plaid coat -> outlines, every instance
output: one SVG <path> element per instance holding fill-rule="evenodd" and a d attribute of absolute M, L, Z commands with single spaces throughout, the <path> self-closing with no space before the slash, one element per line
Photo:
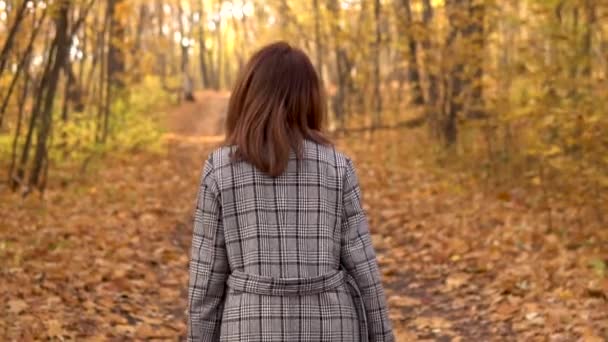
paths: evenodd
<path fill-rule="evenodd" d="M 188 318 L 188 341 L 394 341 L 379 272 L 361 199 L 357 177 L 351 160 L 331 147 L 304 141 L 303 158 L 299 159 L 292 153 L 287 169 L 280 177 L 270 177 L 244 161 L 230 162 L 230 146 L 213 151 L 205 164 L 196 205 L 190 267 Z"/>

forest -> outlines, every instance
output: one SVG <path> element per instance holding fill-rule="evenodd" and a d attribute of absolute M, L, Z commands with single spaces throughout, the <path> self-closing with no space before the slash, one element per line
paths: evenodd
<path fill-rule="evenodd" d="M 248 57 L 263 45 L 281 39 L 307 51 L 324 83 L 329 114 L 327 131 L 340 149 L 350 154 L 357 165 L 398 341 L 604 341 L 608 339 L 608 17 L 608 1 L 597 0 L 0 0 L 0 340 L 176 340 L 184 337 L 188 254 L 197 182 L 205 156 L 222 141 L 224 116 L 231 86 Z"/>

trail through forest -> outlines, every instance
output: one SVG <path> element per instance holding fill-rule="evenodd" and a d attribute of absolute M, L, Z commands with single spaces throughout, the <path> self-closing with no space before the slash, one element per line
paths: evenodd
<path fill-rule="evenodd" d="M 58 339 L 123 340 L 174 340 L 185 333 L 186 292 L 192 209 L 202 164 L 208 152 L 220 141 L 228 94 L 201 91 L 196 94 L 196 103 L 185 103 L 170 111 L 167 120 L 166 151 L 159 154 L 135 152 L 127 156 L 111 156 L 94 170 L 95 176 L 77 180 L 76 189 L 68 193 L 59 188 L 50 187 L 43 202 L 31 196 L 25 200 L 2 190 L 9 200 L 0 202 L 0 213 L 7 223 L 0 232 L 0 302 L 6 303 L 0 322 L 0 335 L 9 340 L 23 341 L 44 336 Z M 488 196 L 480 191 L 449 191 L 445 181 L 433 174 L 416 158 L 395 154 L 400 166 L 388 168 L 377 159 L 382 150 L 391 150 L 376 137 L 372 145 L 353 139 L 339 139 L 338 146 L 353 156 L 357 165 L 385 283 L 393 321 L 399 341 L 435 340 L 439 341 L 544 340 L 549 337 L 553 341 L 601 341 L 608 336 L 607 282 L 581 283 L 587 270 L 576 265 L 582 250 L 566 246 L 553 234 L 536 234 L 544 224 L 541 216 L 525 205 L 525 199 Z"/>

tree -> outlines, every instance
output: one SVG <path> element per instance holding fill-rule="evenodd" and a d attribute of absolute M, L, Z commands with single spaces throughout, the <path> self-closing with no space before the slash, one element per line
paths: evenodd
<path fill-rule="evenodd" d="M 182 86 L 183 98 L 187 101 L 195 101 L 193 90 L 193 82 L 188 70 L 190 42 L 190 32 L 186 32 L 184 20 L 186 16 L 183 9 L 182 5 L 178 3 L 178 16 L 177 20 L 179 24 L 180 41 L 181 59 L 180 67 L 183 79 Z M 192 27 L 192 15 L 187 16 L 190 20 L 188 27 Z"/>
<path fill-rule="evenodd" d="M 376 127 L 381 125 L 382 104 L 381 84 L 381 74 L 380 65 L 382 36 L 381 19 L 381 5 L 380 0 L 374 0 L 374 9 L 375 31 L 375 39 L 373 48 L 374 52 L 374 68 L 373 72 L 374 82 L 374 113 L 373 126 Z"/>
<path fill-rule="evenodd" d="M 206 41 L 205 24 L 206 13 L 204 7 L 204 0 L 201 0 L 198 2 L 199 6 L 198 12 L 199 16 L 198 34 L 199 52 L 199 62 L 201 73 L 201 78 L 203 87 L 209 87 L 211 84 L 211 80 L 208 69 L 207 52 Z"/>
<path fill-rule="evenodd" d="M 316 65 L 317 69 L 319 76 L 323 81 L 323 59 L 324 49 L 322 41 L 321 28 L 321 16 L 320 9 L 319 0 L 313 0 L 314 21 L 315 33 L 315 41 L 316 61 Z"/>
<path fill-rule="evenodd" d="M 50 137 L 52 122 L 52 109 L 60 77 L 60 72 L 68 55 L 69 44 L 68 23 L 68 18 L 70 6 L 70 2 L 60 2 L 57 17 L 55 20 L 55 38 L 52 44 L 53 58 L 48 60 L 50 67 L 47 74 L 43 78 L 39 87 L 44 90 L 44 102 L 40 114 L 36 113 L 32 113 L 32 117 L 41 116 L 40 127 L 39 125 L 35 153 L 32 168 L 28 183 L 30 187 L 36 186 L 44 190 L 44 181 L 41 177 L 41 173 L 44 168 L 48 167 L 48 141 Z"/>
<path fill-rule="evenodd" d="M 25 18 L 28 0 L 21 0 L 20 4 L 18 7 L 16 15 L 5 42 L 1 51 L 0 52 L 0 78 L 4 70 L 9 57 L 9 53 L 11 50 L 21 24 Z"/>
<path fill-rule="evenodd" d="M 422 88 L 420 80 L 420 66 L 418 60 L 418 43 L 414 33 L 414 29 L 416 25 L 413 19 L 411 0 L 395 0 L 397 10 L 398 10 L 404 14 L 401 16 L 402 20 L 398 23 L 398 28 L 401 35 L 401 38 L 407 40 L 407 52 L 403 54 L 402 58 L 407 58 L 407 72 L 408 80 L 411 84 L 410 90 L 413 105 L 423 105 L 424 101 Z"/>

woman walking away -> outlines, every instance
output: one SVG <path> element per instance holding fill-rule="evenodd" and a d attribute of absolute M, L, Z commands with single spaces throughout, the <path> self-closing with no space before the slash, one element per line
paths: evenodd
<path fill-rule="evenodd" d="M 211 153 L 204 166 L 196 207 L 190 267 L 188 341 L 315 341 L 349 342 L 356 341 L 394 341 L 379 272 L 365 214 L 362 208 L 360 190 L 352 161 L 335 149 L 321 131 L 326 112 L 322 86 L 313 66 L 305 53 L 282 41 L 267 46 L 255 53 L 239 76 L 229 102 L 226 127 L 227 137 L 225 145 Z"/>

